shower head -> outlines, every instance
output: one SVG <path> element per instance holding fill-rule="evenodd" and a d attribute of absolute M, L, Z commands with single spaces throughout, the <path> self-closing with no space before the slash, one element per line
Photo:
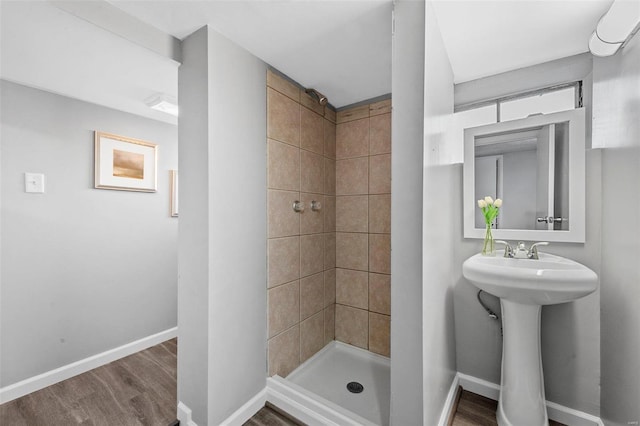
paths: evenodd
<path fill-rule="evenodd" d="M 325 106 L 328 102 L 328 98 L 316 90 L 314 89 L 305 89 L 305 92 L 308 94 L 312 97 L 316 99 L 321 106 Z"/>

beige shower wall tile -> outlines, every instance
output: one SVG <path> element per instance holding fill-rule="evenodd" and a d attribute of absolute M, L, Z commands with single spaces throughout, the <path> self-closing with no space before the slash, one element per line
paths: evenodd
<path fill-rule="evenodd" d="M 301 192 L 316 193 L 324 193 L 324 156 L 307 151 L 301 150 L 300 154 L 301 156 Z"/>
<path fill-rule="evenodd" d="M 370 118 L 370 153 L 371 155 L 387 153 L 391 153 L 391 114 L 384 114 L 376 116 Z"/>
<path fill-rule="evenodd" d="M 316 314 L 300 323 L 300 354 L 301 362 L 304 362 L 324 347 L 324 314 L 322 310 Z"/>
<path fill-rule="evenodd" d="M 384 194 L 380 195 L 369 195 L 369 233 L 391 233 L 391 194 Z"/>
<path fill-rule="evenodd" d="M 369 273 L 369 310 L 375 312 L 388 315 L 391 314 L 390 302 L 391 296 L 390 290 L 391 282 L 391 276 L 385 274 Z"/>
<path fill-rule="evenodd" d="M 301 92 L 301 99 L 300 101 L 303 106 L 313 111 L 321 116 L 324 116 L 325 107 L 319 104 L 318 100 L 307 93 L 303 89 Z"/>
<path fill-rule="evenodd" d="M 267 137 L 296 146 L 300 146 L 300 106 L 297 102 L 268 87 L 267 92 Z"/>
<path fill-rule="evenodd" d="M 268 187 L 273 189 L 290 190 L 298 191 L 300 187 L 300 150 L 296 147 L 270 139 L 267 140 L 268 149 Z"/>
<path fill-rule="evenodd" d="M 300 365 L 300 327 L 297 325 L 288 330 L 268 340 L 268 364 L 269 376 L 277 375 L 285 377 Z"/>
<path fill-rule="evenodd" d="M 336 161 L 336 195 L 351 195 L 368 194 L 369 184 L 369 157 L 356 158 Z"/>
<path fill-rule="evenodd" d="M 329 120 L 325 119 L 324 122 L 324 155 L 329 158 L 336 159 L 336 127 L 335 123 Z"/>
<path fill-rule="evenodd" d="M 325 108 L 324 117 L 333 123 L 336 123 L 336 111 L 332 109 L 327 106 L 325 106 Z"/>
<path fill-rule="evenodd" d="M 336 264 L 336 233 L 324 233 L 324 243 L 325 247 L 324 252 L 324 270 L 335 268 Z"/>
<path fill-rule="evenodd" d="M 383 154 L 369 157 L 369 194 L 391 193 L 391 158 L 390 154 Z"/>
<path fill-rule="evenodd" d="M 369 234 L 369 271 L 374 272 L 389 274 L 391 273 L 390 262 L 390 234 Z"/>
<path fill-rule="evenodd" d="M 340 268 L 359 270 L 364 271 L 368 270 L 368 234 L 354 233 L 346 233 L 338 232 L 336 235 L 336 266 Z"/>
<path fill-rule="evenodd" d="M 378 313 L 369 313 L 369 351 L 388 357 L 390 356 L 390 316 L 377 314 Z"/>
<path fill-rule="evenodd" d="M 336 302 L 336 269 L 332 268 L 324 271 L 324 306 L 325 308 Z"/>
<path fill-rule="evenodd" d="M 316 194 L 300 193 L 300 200 L 304 203 L 305 209 L 303 212 L 297 214 L 300 218 L 300 226 L 299 231 L 302 235 L 307 234 L 322 233 L 324 229 L 324 210 L 325 204 L 324 195 Z M 314 211 L 312 208 L 312 202 L 320 203 L 320 210 Z"/>
<path fill-rule="evenodd" d="M 325 183 L 324 190 L 325 194 L 332 195 L 336 195 L 336 160 L 328 158 L 324 158 L 325 166 Z"/>
<path fill-rule="evenodd" d="M 338 124 L 346 122 L 369 117 L 369 109 L 370 109 L 369 105 L 363 105 L 361 106 L 347 109 L 347 110 L 338 111 L 336 117 L 336 121 Z"/>
<path fill-rule="evenodd" d="M 324 151 L 324 119 L 319 115 L 308 109 L 303 107 L 301 110 L 301 148 L 323 155 Z"/>
<path fill-rule="evenodd" d="M 320 272 L 324 271 L 324 234 L 314 234 L 312 235 L 304 235 L 300 237 L 300 276 L 303 277 L 311 275 Z"/>
<path fill-rule="evenodd" d="M 335 339 L 335 309 L 336 305 L 333 304 L 324 309 L 324 341 L 325 345 L 329 343 Z"/>
<path fill-rule="evenodd" d="M 391 98 L 373 103 L 369 105 L 370 116 L 388 113 L 391 113 L 392 100 Z"/>
<path fill-rule="evenodd" d="M 368 196 L 364 195 L 360 195 L 358 196 L 338 196 L 336 199 L 336 230 L 339 232 L 368 232 Z"/>
<path fill-rule="evenodd" d="M 321 272 L 305 278 L 300 279 L 300 316 L 298 320 L 303 320 L 320 311 L 324 308 L 324 273 Z"/>
<path fill-rule="evenodd" d="M 337 304 L 336 303 L 335 322 L 335 336 L 336 340 L 359 347 L 364 349 L 368 349 L 368 311 Z"/>
<path fill-rule="evenodd" d="M 268 240 L 268 287 L 273 287 L 277 285 L 293 281 L 300 277 L 300 236 L 281 238 Z"/>
<path fill-rule="evenodd" d="M 324 214 L 324 232 L 336 232 L 336 197 L 327 195 L 324 199 L 325 201 L 323 208 Z"/>
<path fill-rule="evenodd" d="M 366 118 L 338 124 L 336 127 L 336 159 L 342 159 L 365 156 L 369 155 L 369 118 Z"/>
<path fill-rule="evenodd" d="M 300 193 L 296 192 L 273 190 L 268 190 L 268 234 L 269 238 L 283 237 L 288 236 L 299 235 L 301 226 L 301 214 L 293 211 L 293 205 L 296 200 L 300 200 Z"/>
<path fill-rule="evenodd" d="M 300 284 L 297 280 L 293 282 L 275 287 L 268 290 L 268 334 L 270 338 L 298 323 L 300 318 Z"/>
<path fill-rule="evenodd" d="M 336 303 L 364 309 L 368 309 L 368 273 L 364 271 L 358 271 L 336 268 Z"/>
<path fill-rule="evenodd" d="M 291 98 L 297 102 L 299 102 L 300 98 L 300 88 L 293 83 L 272 70 L 270 68 L 267 72 L 267 86 L 272 88 L 277 91 Z"/>

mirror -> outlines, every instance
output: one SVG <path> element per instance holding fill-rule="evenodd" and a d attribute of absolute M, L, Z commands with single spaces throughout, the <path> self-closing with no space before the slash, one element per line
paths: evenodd
<path fill-rule="evenodd" d="M 503 199 L 503 205 L 494 226 L 494 238 L 509 240 L 585 242 L 585 115 L 584 108 L 555 113 L 531 116 L 526 118 L 465 129 L 464 140 L 464 238 L 484 238 L 485 220 L 476 202 L 486 196 Z"/>

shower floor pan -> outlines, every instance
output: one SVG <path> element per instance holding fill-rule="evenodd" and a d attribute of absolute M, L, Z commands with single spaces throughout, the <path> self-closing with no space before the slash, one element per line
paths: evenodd
<path fill-rule="evenodd" d="M 389 422 L 390 388 L 390 359 L 340 342 L 333 341 L 291 373 L 283 380 L 304 393 L 318 402 L 328 405 L 344 415 L 354 420 L 354 424 L 388 426 Z M 361 393 L 353 393 L 346 388 L 351 381 L 362 385 Z M 350 385 L 353 390 L 360 390 L 358 385 Z"/>

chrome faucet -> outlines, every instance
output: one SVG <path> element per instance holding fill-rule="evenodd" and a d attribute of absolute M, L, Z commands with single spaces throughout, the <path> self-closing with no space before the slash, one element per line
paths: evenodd
<path fill-rule="evenodd" d="M 501 240 L 496 240 L 495 243 L 503 244 L 505 247 L 504 258 L 517 258 L 537 260 L 539 259 L 538 246 L 545 246 L 550 244 L 547 242 L 539 242 L 532 244 L 528 250 L 526 248 L 525 243 L 521 241 L 517 243 L 516 248 L 512 248 L 508 242 Z"/>
<path fill-rule="evenodd" d="M 539 259 L 538 250 L 538 246 L 545 246 L 549 245 L 549 242 L 538 242 L 531 245 L 528 252 L 527 257 L 530 259 L 538 260 Z"/>

